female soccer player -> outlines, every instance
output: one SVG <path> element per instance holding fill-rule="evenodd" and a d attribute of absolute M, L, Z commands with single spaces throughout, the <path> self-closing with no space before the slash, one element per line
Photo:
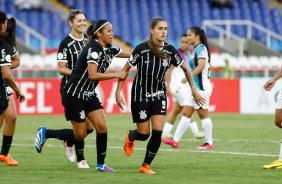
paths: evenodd
<path fill-rule="evenodd" d="M 3 142 L 1 151 L 0 155 L 7 155 L 9 154 L 9 150 L 12 143 L 13 136 L 15 131 L 17 114 L 16 109 L 15 102 L 13 96 L 13 89 L 9 86 L 6 83 L 6 89 L 9 101 L 8 108 L 6 109 L 5 116 L 5 123 L 3 127 Z M 17 68 L 20 64 L 20 60 L 18 52 L 16 46 L 16 35 L 15 37 L 16 31 L 16 20 L 12 17 L 9 19 L 7 19 L 7 25 L 6 34 L 8 34 L 5 40 L 10 46 L 11 56 L 12 61 L 11 64 L 10 69 L 12 69 Z M 6 161 L 8 165 L 18 165 L 18 161 L 12 160 L 7 159 Z"/>
<path fill-rule="evenodd" d="M 60 92 L 62 96 L 62 91 L 66 83 L 69 79 L 73 69 L 77 61 L 85 42 L 87 38 L 84 34 L 85 29 L 87 24 L 85 16 L 81 10 L 76 10 L 72 9 L 68 16 L 68 22 L 71 28 L 71 33 L 62 40 L 59 47 L 57 56 L 58 66 L 58 70 L 59 74 L 63 76 L 61 83 Z M 73 145 L 75 144 L 75 149 L 77 157 L 77 167 L 80 168 L 88 167 L 84 160 L 85 160 L 84 155 L 84 140 L 77 141 L 73 142 L 72 140 L 62 140 L 63 144 L 66 149 L 66 156 L 70 162 L 75 162 L 75 157 L 73 149 Z M 87 117 L 86 119 L 87 129 L 87 135 L 93 132 L 94 127 Z"/>
<path fill-rule="evenodd" d="M 103 107 L 96 94 L 95 89 L 99 82 L 99 81 L 113 79 L 113 78 L 124 79 L 128 76 L 128 72 L 104 73 L 110 64 L 114 56 L 125 57 L 129 57 L 132 52 L 130 51 L 124 51 L 111 45 L 112 44 L 114 35 L 112 25 L 106 20 L 99 20 L 88 27 L 87 34 L 89 41 L 83 49 L 69 79 L 64 88 L 62 94 L 62 101 L 65 108 L 65 115 L 67 120 L 71 120 L 73 127 L 73 131 L 65 130 L 49 130 L 44 127 L 40 127 L 38 130 L 37 137 L 35 142 L 36 150 L 40 153 L 47 138 L 56 138 L 62 140 L 81 140 L 85 138 L 87 134 L 86 116 L 91 122 L 96 130 L 97 163 L 96 170 L 98 172 L 115 172 L 115 170 L 108 167 L 104 164 L 105 160 L 107 145 L 107 127 Z"/>
<path fill-rule="evenodd" d="M 277 97 L 276 109 L 275 114 L 275 125 L 278 127 L 282 130 L 282 93 L 282 88 L 281 88 Z M 266 169 L 282 169 L 282 139 L 281 141 L 280 150 L 279 159 L 275 161 L 268 165 L 264 165 L 263 168 Z M 275 85 L 276 81 L 282 77 L 282 68 L 274 77 L 265 83 L 264 88 L 266 91 L 270 91 L 273 87 Z"/>
<path fill-rule="evenodd" d="M 150 135 L 150 119 L 152 122 L 152 135 L 148 143 L 145 158 L 140 169 L 140 173 L 155 174 L 155 172 L 150 169 L 150 165 L 157 153 L 161 143 L 161 136 L 167 108 L 167 101 L 165 80 L 165 73 L 171 65 L 177 66 L 181 66 L 191 87 L 195 101 L 200 104 L 204 103 L 204 99 L 199 94 L 196 89 L 193 79 L 193 77 L 188 67 L 183 62 L 180 55 L 174 47 L 166 43 L 165 41 L 167 33 L 167 23 L 165 19 L 161 17 L 153 17 L 150 23 L 150 33 L 149 40 L 140 44 L 136 47 L 122 71 L 127 73 L 131 67 L 137 65 L 137 73 L 134 80 L 131 93 L 131 107 L 133 122 L 137 124 L 137 129 L 128 131 L 126 137 L 124 148 L 125 154 L 129 156 L 132 154 L 135 140 L 139 140 L 144 141 L 148 139 Z M 120 94 L 124 79 L 120 79 L 116 91 L 116 103 L 123 109 L 124 102 L 122 97 Z"/>
<path fill-rule="evenodd" d="M 181 68 L 177 67 L 172 66 L 168 69 L 166 78 L 167 86 L 167 95 L 173 94 L 173 99 L 174 101 L 172 110 L 169 114 L 167 118 L 167 122 L 165 122 L 162 135 L 162 140 L 163 138 L 168 139 L 172 139 L 173 135 L 170 133 L 173 127 L 175 120 L 177 116 L 181 111 L 184 105 L 185 99 L 188 95 L 192 96 L 190 88 L 187 84 L 188 83 L 182 83 L 181 80 L 186 77 L 185 76 Z M 187 34 L 185 33 L 181 35 L 180 42 L 180 48 L 178 49 L 177 50 L 181 56 L 184 61 L 186 65 L 189 65 L 190 54 L 188 50 L 190 45 L 188 43 L 187 38 Z M 203 133 L 199 131 L 197 123 L 192 116 L 190 126 L 189 126 L 191 130 L 194 135 L 194 137 L 200 139 L 204 137 Z"/>
<path fill-rule="evenodd" d="M 191 27 L 187 33 L 188 37 L 187 37 L 189 44 L 192 44 L 194 48 L 190 61 L 190 65 L 194 79 L 197 89 L 202 96 L 206 99 L 206 103 L 204 105 L 200 105 L 194 102 L 193 98 L 185 98 L 185 104 L 182 117 L 179 123 L 175 133 L 173 139 L 163 139 L 163 142 L 172 146 L 176 148 L 179 144 L 181 138 L 189 126 L 191 121 L 191 117 L 195 109 L 202 121 L 202 125 L 205 139 L 205 144 L 195 148 L 198 149 L 213 149 L 214 147 L 212 137 L 212 122 L 208 115 L 209 101 L 212 91 L 212 86 L 210 82 L 210 58 L 209 47 L 207 42 L 207 38 L 205 32 L 201 28 L 197 27 Z M 183 79 L 182 82 L 187 82 L 186 79 Z"/>
<path fill-rule="evenodd" d="M 25 97 L 23 93 L 21 93 L 16 84 L 14 80 L 10 71 L 10 66 L 15 67 L 13 66 L 17 65 L 11 62 L 11 48 L 13 48 L 13 55 L 15 51 L 13 45 L 9 45 L 4 39 L 6 38 L 8 34 L 11 34 L 11 30 L 13 33 L 13 29 L 11 27 L 15 29 L 14 25 L 11 26 L 10 23 L 15 23 L 13 18 L 9 20 L 9 33 L 6 32 L 7 28 L 7 16 L 5 12 L 0 11 L 0 26 L 1 30 L 0 35 L 0 48 L 1 52 L 0 57 L 0 70 L 1 68 L 0 85 L 0 130 L 4 122 L 4 117 L 6 120 L 3 130 L 3 136 L 2 149 L 0 155 L 0 159 L 2 162 L 6 162 L 9 166 L 13 166 L 18 165 L 17 161 L 13 160 L 9 153 L 9 149 L 11 145 L 12 141 L 12 137 L 15 129 L 15 120 L 13 121 L 14 117 L 8 117 L 7 119 L 6 112 L 7 112 L 11 115 L 15 115 L 14 103 L 13 98 L 9 97 L 4 85 L 8 84 L 16 93 L 17 98 L 21 98 L 19 100 L 21 103 L 25 101 Z M 13 102 L 9 102 L 9 100 L 12 101 Z M 18 57 L 14 57 L 14 59 Z"/>

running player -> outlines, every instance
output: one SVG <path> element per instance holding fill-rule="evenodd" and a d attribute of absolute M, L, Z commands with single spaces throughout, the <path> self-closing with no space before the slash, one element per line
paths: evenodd
<path fill-rule="evenodd" d="M 122 71 L 127 73 L 131 67 L 137 65 L 137 73 L 134 80 L 131 93 L 131 108 L 133 120 L 133 123 L 136 123 L 137 129 L 128 131 L 126 137 L 124 148 L 125 154 L 129 156 L 132 154 L 135 140 L 139 140 L 144 141 L 148 139 L 150 135 L 150 120 L 152 123 L 152 135 L 147 145 L 147 149 L 144 160 L 140 169 L 140 173 L 155 174 L 155 172 L 150 169 L 150 165 L 156 155 L 161 144 L 162 129 L 164 124 L 167 107 L 167 101 L 165 79 L 166 72 L 171 65 L 177 66 L 181 66 L 191 87 L 195 101 L 199 103 L 199 105 L 204 103 L 204 99 L 199 94 L 196 89 L 193 79 L 193 77 L 188 66 L 182 62 L 181 56 L 173 46 L 167 44 L 165 41 L 167 33 L 167 23 L 165 19 L 161 17 L 153 17 L 150 23 L 150 33 L 149 40 L 142 43 L 136 47 Z M 116 102 L 123 110 L 124 100 L 120 94 L 124 79 L 120 79 L 116 91 Z"/>
<path fill-rule="evenodd" d="M 71 33 L 62 40 L 59 47 L 57 56 L 58 66 L 58 70 L 59 74 L 63 76 L 61 83 L 60 90 L 62 96 L 62 91 L 66 83 L 69 79 L 73 69 L 77 61 L 85 42 L 87 38 L 84 34 L 85 29 L 87 24 L 85 16 L 81 10 L 76 10 L 72 9 L 69 13 L 68 18 L 68 22 L 71 28 Z M 84 155 L 84 140 L 78 141 L 73 142 L 72 140 L 63 140 L 62 142 L 66 150 L 66 156 L 70 162 L 75 162 L 75 157 L 73 149 L 73 145 L 75 144 L 75 149 L 77 157 L 77 164 L 78 168 L 83 168 L 87 165 L 81 161 L 85 160 Z M 94 127 L 87 117 L 86 116 L 87 131 L 87 135 L 93 132 Z"/>
<path fill-rule="evenodd" d="M 205 140 L 205 144 L 195 148 L 198 149 L 213 149 L 214 147 L 212 137 L 212 122 L 208 115 L 209 101 L 212 91 L 212 86 L 210 82 L 210 58 L 209 47 L 207 42 L 207 38 L 205 32 L 201 28 L 197 27 L 193 27 L 188 30 L 187 35 L 188 43 L 193 45 L 194 50 L 191 56 L 190 63 L 189 63 L 192 71 L 197 89 L 202 96 L 206 99 L 206 103 L 203 105 L 199 105 L 195 103 L 191 95 L 187 96 L 183 111 L 182 117 L 175 132 L 173 139 L 162 139 L 164 143 L 168 144 L 176 148 L 178 147 L 181 138 L 189 126 L 191 121 L 191 117 L 194 111 L 196 110 L 198 114 L 201 119 Z M 181 80 L 183 83 L 187 82 L 186 79 Z"/>
<path fill-rule="evenodd" d="M 0 58 L 0 98 L 0 130 L 4 122 L 4 117 L 6 120 L 3 130 L 3 136 L 2 147 L 0 155 L 0 161 L 5 162 L 10 166 L 15 166 L 19 163 L 13 159 L 9 153 L 9 151 L 12 141 L 13 134 L 15 129 L 15 121 L 13 121 L 13 117 L 7 119 L 6 112 L 13 115 L 15 111 L 13 102 L 13 98 L 8 97 L 8 94 L 5 88 L 5 85 L 8 84 L 16 93 L 17 98 L 21 98 L 19 100 L 21 103 L 25 101 L 25 97 L 23 93 L 21 93 L 14 80 L 10 71 L 11 64 L 13 68 L 16 64 L 11 62 L 11 48 L 13 48 L 12 53 L 14 55 L 16 51 L 14 49 L 13 45 L 9 45 L 4 39 L 6 38 L 8 34 L 16 34 L 12 31 L 15 29 L 15 24 L 11 26 L 11 24 L 15 23 L 15 19 L 9 19 L 9 33 L 6 32 L 7 28 L 7 16 L 5 12 L 0 11 L 0 30 L 1 28 L 0 37 L 0 51 L 1 49 Z M 12 99 L 12 103 L 8 101 Z M 16 56 L 13 57 L 15 61 Z"/>
<path fill-rule="evenodd" d="M 281 129 L 282 131 L 282 122 L 281 124 L 282 116 L 282 88 L 281 88 L 277 97 L 277 101 L 275 115 L 275 125 Z M 263 168 L 266 169 L 282 169 L 282 141 L 281 139 L 280 150 L 279 159 L 275 161 L 268 165 L 264 165 Z M 274 77 L 265 83 L 264 88 L 266 91 L 270 91 L 273 87 L 275 85 L 276 81 L 282 77 L 282 68 Z"/>
<path fill-rule="evenodd" d="M 62 129 L 64 130 L 51 130 L 41 126 L 38 130 L 35 145 L 38 152 L 40 153 L 47 138 L 56 138 L 62 140 L 81 140 L 85 138 L 87 134 L 86 116 L 94 126 L 96 130 L 97 165 L 95 170 L 98 172 L 115 172 L 115 170 L 105 165 L 105 161 L 107 145 L 107 127 L 103 107 L 96 94 L 95 90 L 100 80 L 107 80 L 115 78 L 124 79 L 128 76 L 128 72 L 104 73 L 110 64 L 114 56 L 123 57 L 129 57 L 132 51 L 124 51 L 111 45 L 112 44 L 114 35 L 112 25 L 106 20 L 100 20 L 89 26 L 87 30 L 88 42 L 82 51 L 71 75 L 62 92 L 62 101 L 65 108 L 65 115 L 67 120 L 71 120 L 73 127 L 73 131 Z M 85 160 L 83 162 L 88 166 Z"/>
<path fill-rule="evenodd" d="M 185 76 L 181 68 L 177 67 L 171 66 L 168 70 L 166 79 L 167 85 L 167 93 L 168 97 L 172 93 L 174 102 L 172 110 L 169 114 L 167 118 L 167 121 L 164 126 L 163 131 L 162 138 L 168 139 L 172 139 L 173 135 L 170 133 L 173 127 L 175 120 L 177 116 L 181 111 L 184 105 L 185 99 L 185 97 L 189 94 L 191 94 L 191 90 L 187 84 L 188 83 L 182 83 L 181 80 L 186 77 Z M 188 50 L 190 45 L 188 43 L 187 38 L 187 34 L 185 33 L 181 35 L 180 42 L 180 47 L 181 48 L 177 49 L 180 54 L 186 65 L 189 65 L 190 54 Z M 191 119 L 190 128 L 192 132 L 194 135 L 194 137 L 200 139 L 204 137 L 203 133 L 199 131 L 197 123 L 192 116 Z"/>

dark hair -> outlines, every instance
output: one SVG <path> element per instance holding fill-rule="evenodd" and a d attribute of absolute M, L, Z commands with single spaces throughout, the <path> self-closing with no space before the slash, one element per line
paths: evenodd
<path fill-rule="evenodd" d="M 16 47 L 16 20 L 12 17 L 8 19 L 7 24 L 7 30 L 6 28 L 7 37 L 5 39 L 10 46 L 10 48 L 12 55 L 15 54 L 14 51 L 14 47 Z"/>
<path fill-rule="evenodd" d="M 0 12 L 0 26 L 5 23 L 6 19 L 7 21 L 7 16 L 5 12 L 1 11 Z M 1 32 L 3 30 L 0 30 L 0 41 L 3 40 L 6 36 L 6 34 Z"/>
<path fill-rule="evenodd" d="M 76 9 L 71 9 L 68 16 L 68 23 L 69 21 L 73 22 L 73 20 L 74 20 L 76 15 L 81 14 L 83 14 L 82 10 Z"/>
<path fill-rule="evenodd" d="M 86 44 L 91 40 L 94 40 L 98 38 L 97 35 L 98 30 L 99 32 L 103 32 L 103 30 L 105 26 L 106 23 L 109 23 L 109 21 L 104 19 L 100 20 L 99 20 L 89 26 L 86 32 L 88 39 L 87 43 Z"/>
<path fill-rule="evenodd" d="M 185 33 L 183 33 L 180 38 L 185 37 L 189 36 Z"/>
<path fill-rule="evenodd" d="M 157 57 L 165 59 L 169 59 L 170 57 L 169 55 L 162 51 L 158 49 L 158 46 L 153 42 L 153 38 L 151 33 L 150 31 L 149 40 L 142 43 L 148 44 L 148 46 L 153 55 L 155 55 Z M 154 29 L 155 27 L 158 23 L 158 22 L 162 21 L 166 22 L 166 20 L 164 18 L 160 17 L 153 17 L 150 22 L 150 29 Z M 168 45 L 164 45 L 164 47 L 170 46 Z"/>
<path fill-rule="evenodd" d="M 200 37 L 200 42 L 205 45 L 206 48 L 208 52 L 208 56 L 209 58 L 208 62 L 210 62 L 210 52 L 208 43 L 206 35 L 204 30 L 199 27 L 191 27 L 190 30 L 194 33 L 196 34 L 194 35 L 199 35 Z"/>

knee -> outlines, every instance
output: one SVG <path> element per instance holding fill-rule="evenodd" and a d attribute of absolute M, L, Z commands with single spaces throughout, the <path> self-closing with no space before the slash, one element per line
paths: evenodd
<path fill-rule="evenodd" d="M 141 141 L 144 141 L 148 139 L 150 135 L 151 134 L 140 134 L 139 136 Z"/>
<path fill-rule="evenodd" d="M 281 123 L 282 125 L 281 121 L 275 121 L 275 125 L 280 128 L 282 128 L 282 126 Z"/>
<path fill-rule="evenodd" d="M 181 114 L 186 117 L 191 118 L 192 115 L 187 112 L 185 112 L 185 111 Z"/>
<path fill-rule="evenodd" d="M 83 140 L 87 135 L 86 131 L 84 132 L 79 132 L 75 134 L 75 139 L 78 141 Z"/>
<path fill-rule="evenodd" d="M 14 125 L 16 122 L 17 115 L 15 114 L 11 115 L 10 114 L 7 118 L 6 116 L 6 124 L 9 124 Z"/>

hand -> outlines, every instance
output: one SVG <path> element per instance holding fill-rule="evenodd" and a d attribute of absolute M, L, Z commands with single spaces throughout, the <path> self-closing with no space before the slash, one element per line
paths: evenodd
<path fill-rule="evenodd" d="M 271 79 L 265 83 L 264 88 L 266 91 L 270 91 L 275 84 L 276 82 L 277 81 Z"/>
<path fill-rule="evenodd" d="M 117 74 L 117 78 L 120 79 L 126 80 L 125 79 L 127 78 L 128 74 L 128 72 L 121 71 L 123 72 L 118 72 Z"/>
<path fill-rule="evenodd" d="M 16 98 L 18 99 L 19 97 L 19 102 L 21 103 L 25 101 L 25 95 L 19 91 L 20 92 L 16 92 Z"/>
<path fill-rule="evenodd" d="M 116 102 L 121 109 L 124 110 L 124 107 L 122 106 L 126 106 L 125 105 L 124 101 L 121 95 L 120 94 L 116 94 Z"/>
<path fill-rule="evenodd" d="M 187 81 L 186 77 L 185 79 L 184 77 L 181 81 L 182 83 L 186 83 Z"/>
<path fill-rule="evenodd" d="M 202 97 L 200 95 L 198 92 L 199 91 L 195 91 L 194 93 L 193 91 L 193 96 L 194 100 L 199 106 L 204 105 L 206 100 Z"/>

